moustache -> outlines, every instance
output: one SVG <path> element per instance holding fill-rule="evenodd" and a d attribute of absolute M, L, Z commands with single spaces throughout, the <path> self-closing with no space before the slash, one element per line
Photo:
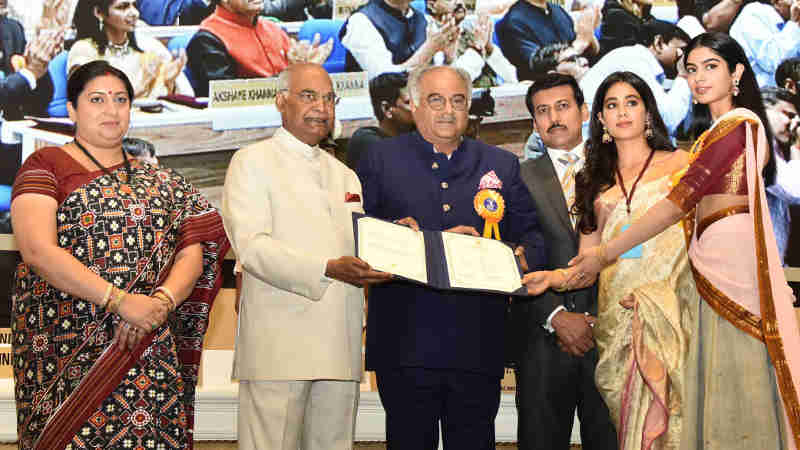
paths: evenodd
<path fill-rule="evenodd" d="M 547 132 L 549 133 L 558 128 L 560 128 L 567 129 L 567 127 L 561 124 L 557 123 L 555 123 L 548 128 Z"/>
<path fill-rule="evenodd" d="M 455 115 L 451 114 L 443 114 L 438 117 L 437 118 L 437 122 L 453 123 L 457 120 L 456 119 Z"/>

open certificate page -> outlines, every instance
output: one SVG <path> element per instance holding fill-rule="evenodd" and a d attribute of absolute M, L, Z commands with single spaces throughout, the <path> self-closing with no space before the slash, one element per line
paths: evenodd
<path fill-rule="evenodd" d="M 415 231 L 411 228 L 368 217 L 362 217 L 357 221 L 358 231 L 358 256 L 376 270 L 384 271 L 423 283 L 428 283 L 424 234 L 420 231 Z"/>
<path fill-rule="evenodd" d="M 446 256 L 451 287 L 484 290 L 491 290 L 511 293 L 522 287 L 517 261 L 512 248 L 499 241 L 455 233 L 443 232 L 442 237 Z"/>

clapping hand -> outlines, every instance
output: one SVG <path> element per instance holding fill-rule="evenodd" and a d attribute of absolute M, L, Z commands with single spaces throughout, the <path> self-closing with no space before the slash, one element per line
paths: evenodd
<path fill-rule="evenodd" d="M 308 63 L 321 64 L 325 62 L 333 49 L 333 38 L 329 38 L 324 44 L 320 44 L 321 36 L 319 33 L 315 33 L 312 43 L 305 40 L 296 41 L 293 37 L 291 40 L 289 51 L 287 56 L 290 64 L 297 63 Z"/>
<path fill-rule="evenodd" d="M 25 53 L 25 67 L 32 72 L 36 79 L 40 78 L 47 72 L 49 62 L 56 54 L 62 50 L 65 32 L 65 28 L 55 30 L 43 30 L 26 46 Z"/>
<path fill-rule="evenodd" d="M 164 80 L 166 84 L 171 85 L 180 74 L 187 63 L 188 59 L 185 49 L 181 49 L 176 52 L 173 59 L 164 63 Z"/>

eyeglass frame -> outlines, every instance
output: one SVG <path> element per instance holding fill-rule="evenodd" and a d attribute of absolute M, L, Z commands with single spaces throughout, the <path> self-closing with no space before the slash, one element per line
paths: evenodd
<path fill-rule="evenodd" d="M 321 100 L 323 105 L 328 106 L 336 106 L 339 102 L 342 99 L 333 92 L 321 96 L 318 92 L 311 89 L 305 89 L 299 92 L 293 92 L 287 88 L 281 90 L 278 92 L 285 92 L 296 95 L 300 101 L 304 104 L 312 105 Z"/>
<path fill-rule="evenodd" d="M 467 111 L 469 107 L 469 99 L 466 95 L 462 94 L 455 94 L 449 99 L 443 95 L 436 93 L 430 93 L 425 99 L 427 105 L 431 110 L 436 111 L 441 111 L 445 109 L 447 102 L 449 102 L 453 109 L 460 112 Z M 459 98 L 459 97 L 464 99 L 463 107 L 459 107 L 453 100 Z M 440 106 L 437 107 L 432 104 L 432 100 L 435 100 L 440 99 L 443 101 Z"/>

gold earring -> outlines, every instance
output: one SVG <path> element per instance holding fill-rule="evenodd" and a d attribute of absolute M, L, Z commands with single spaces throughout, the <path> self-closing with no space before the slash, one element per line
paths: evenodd
<path fill-rule="evenodd" d="M 603 127 L 602 143 L 610 143 L 614 140 L 613 139 L 609 133 L 607 128 L 604 124 Z"/>
<path fill-rule="evenodd" d="M 732 93 L 734 97 L 739 95 L 740 92 L 739 87 L 739 79 L 735 79 L 734 78 L 733 83 Z"/>
<path fill-rule="evenodd" d="M 651 120 L 649 116 L 648 116 L 645 122 L 645 135 L 647 139 L 649 139 L 653 138 L 654 134 L 653 129 L 651 125 Z"/>

